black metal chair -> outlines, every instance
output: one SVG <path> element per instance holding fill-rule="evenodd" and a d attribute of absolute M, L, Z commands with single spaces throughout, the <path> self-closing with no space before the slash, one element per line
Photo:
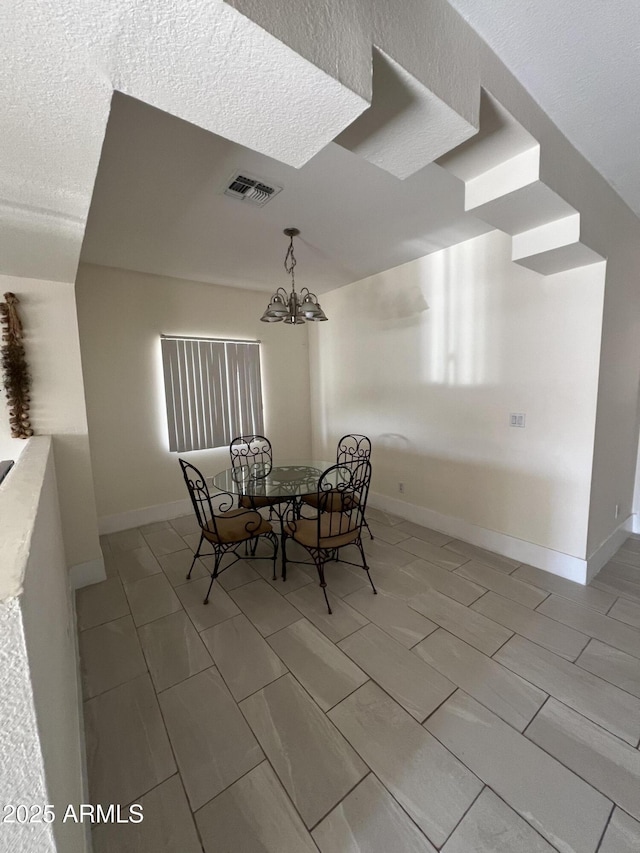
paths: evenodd
<path fill-rule="evenodd" d="M 234 438 L 230 445 L 230 452 L 232 468 L 239 483 L 245 483 L 250 486 L 252 494 L 240 495 L 238 505 L 244 507 L 259 510 L 263 508 L 269 508 L 269 518 L 273 520 L 273 512 L 277 517 L 281 524 L 288 511 L 295 517 L 297 501 L 296 495 L 290 498 L 276 497 L 256 494 L 259 490 L 261 480 L 265 480 L 271 472 L 273 467 L 272 458 L 272 446 L 268 439 L 261 435 L 247 435 Z"/>
<path fill-rule="evenodd" d="M 370 439 L 366 436 L 357 434 L 346 434 L 339 440 L 337 445 L 336 460 L 337 464 L 350 464 L 370 460 L 371 452 L 372 448 Z M 302 498 L 302 502 L 316 509 L 318 508 L 317 503 L 317 494 L 312 494 Z M 331 505 L 331 509 L 335 511 L 340 509 L 339 502 L 339 495 L 336 495 Z M 365 518 L 363 518 L 363 523 L 367 530 L 371 539 L 373 540 L 373 535 Z"/>
<path fill-rule="evenodd" d="M 317 517 L 312 519 L 300 518 L 284 523 L 282 540 L 283 554 L 282 578 L 286 581 L 286 545 L 288 537 L 301 545 L 309 552 L 316 567 L 329 613 L 332 613 L 326 590 L 324 567 L 327 560 L 337 560 L 340 549 L 348 545 L 354 545 L 359 549 L 362 562 L 361 567 L 366 573 L 374 594 L 377 592 L 370 575 L 361 539 L 361 534 L 371 476 L 371 462 L 364 458 L 359 461 L 336 464 L 327 469 L 321 476 L 315 497 L 318 510 Z M 340 562 L 345 562 L 351 565 L 357 565 L 340 558 Z"/>
<path fill-rule="evenodd" d="M 186 579 L 189 579 L 196 561 L 201 555 L 201 550 L 205 542 L 212 547 L 214 558 L 214 568 L 211 574 L 211 581 L 203 604 L 207 604 L 213 584 L 218 575 L 242 558 L 235 550 L 242 543 L 256 543 L 261 536 L 270 540 L 274 547 L 273 560 L 273 578 L 276 579 L 276 564 L 278 548 L 278 539 L 271 526 L 256 510 L 239 507 L 234 508 L 234 496 L 224 491 L 211 496 L 203 474 L 194 466 L 181 459 L 180 464 L 201 532 L 199 544 Z M 234 553 L 235 559 L 221 569 L 222 558 L 229 552 Z"/>

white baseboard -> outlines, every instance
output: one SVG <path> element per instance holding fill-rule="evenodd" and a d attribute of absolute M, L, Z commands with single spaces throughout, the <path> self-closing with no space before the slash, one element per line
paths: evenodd
<path fill-rule="evenodd" d="M 106 574 L 103 556 L 94 560 L 72 566 L 69 570 L 69 582 L 71 591 L 96 583 L 106 580 Z"/>
<path fill-rule="evenodd" d="M 604 566 L 615 554 L 632 532 L 636 532 L 635 528 L 638 523 L 637 514 L 632 514 L 624 521 L 617 528 L 590 556 L 587 561 L 587 583 L 591 581 Z"/>
<path fill-rule="evenodd" d="M 559 576 L 585 585 L 590 578 L 588 571 L 588 561 L 583 559 L 474 525 L 461 519 L 444 515 L 429 509 L 377 493 L 369 493 L 369 504 L 376 508 L 438 531 L 499 554 L 539 568 Z M 606 562 L 607 557 L 594 573 Z M 600 549 L 596 555 L 600 559 Z"/>
<path fill-rule="evenodd" d="M 180 516 L 189 514 L 193 512 L 193 506 L 189 498 L 164 504 L 156 505 L 113 515 L 100 517 L 98 521 L 98 527 L 100 535 L 108 534 L 161 521 L 166 521 Z"/>

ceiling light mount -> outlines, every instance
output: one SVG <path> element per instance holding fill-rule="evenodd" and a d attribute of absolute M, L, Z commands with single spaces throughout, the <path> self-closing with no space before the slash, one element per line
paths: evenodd
<path fill-rule="evenodd" d="M 260 319 L 264 322 L 283 322 L 290 325 L 299 325 L 307 321 L 315 322 L 328 320 L 318 301 L 317 296 L 305 287 L 298 293 L 295 288 L 295 275 L 294 271 L 296 264 L 293 241 L 300 233 L 299 229 L 293 227 L 285 228 L 283 233 L 290 239 L 284 263 L 285 270 L 291 277 L 291 291 L 288 295 L 284 287 L 279 287 L 273 295 L 265 311 Z"/>

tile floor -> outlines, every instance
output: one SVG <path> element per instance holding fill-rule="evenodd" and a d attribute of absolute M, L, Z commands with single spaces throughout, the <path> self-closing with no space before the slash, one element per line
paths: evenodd
<path fill-rule="evenodd" d="M 357 853 L 549 853 L 638 853 L 640 846 L 640 540 L 633 536 L 587 588 L 372 509 L 368 514 L 375 541 L 364 540 L 378 594 L 374 597 L 363 572 L 340 563 L 328 566 L 327 577 L 334 613 L 329 616 L 311 569 L 292 565 L 287 582 L 272 581 L 269 561 L 243 560 L 221 576 L 206 607 L 202 603 L 208 582 L 208 558 L 199 562 L 189 583 L 184 579 L 199 537 L 191 515 L 102 538 L 108 580 L 78 592 L 77 607 L 84 696 L 90 795 L 94 802 L 144 805 L 143 823 L 99 825 L 94 831 L 95 853 Z"/>

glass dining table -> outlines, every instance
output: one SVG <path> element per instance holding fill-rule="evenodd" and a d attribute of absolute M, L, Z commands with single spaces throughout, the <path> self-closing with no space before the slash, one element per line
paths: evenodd
<path fill-rule="evenodd" d="M 279 465 L 265 466 L 247 465 L 237 468 L 229 468 L 213 476 L 212 481 L 215 488 L 241 497 L 281 499 L 273 508 L 282 526 L 286 521 L 296 519 L 296 499 L 317 493 L 319 480 L 326 470 L 336 465 L 336 461 L 316 460 L 296 460 Z M 336 487 L 341 478 L 340 469 L 336 469 L 326 482 Z"/>
<path fill-rule="evenodd" d="M 321 475 L 329 468 L 336 464 L 335 461 L 303 460 L 288 462 L 281 465 L 265 466 L 261 469 L 257 466 L 245 466 L 227 469 L 213 476 L 212 483 L 219 490 L 246 497 L 269 498 L 279 498 L 283 502 L 316 493 Z M 339 470 L 334 476 L 339 479 Z"/>

